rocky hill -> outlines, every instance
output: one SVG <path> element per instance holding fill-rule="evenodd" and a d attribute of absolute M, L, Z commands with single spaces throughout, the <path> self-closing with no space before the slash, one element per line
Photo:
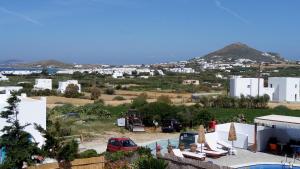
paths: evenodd
<path fill-rule="evenodd" d="M 218 62 L 218 61 L 227 63 L 230 62 L 234 62 L 238 60 L 248 62 L 258 62 L 256 63 L 263 62 L 275 63 L 278 62 L 284 62 L 285 60 L 279 54 L 271 52 L 263 52 L 248 46 L 248 45 L 241 43 L 233 43 L 223 48 L 208 54 L 200 58 L 206 60 L 208 62 Z M 195 59 L 199 59 L 199 58 L 195 58 Z"/>

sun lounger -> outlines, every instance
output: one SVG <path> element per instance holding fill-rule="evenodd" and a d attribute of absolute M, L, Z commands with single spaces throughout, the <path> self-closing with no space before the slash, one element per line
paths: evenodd
<path fill-rule="evenodd" d="M 237 152 L 232 146 L 232 145 L 227 143 L 223 141 L 217 141 L 217 145 L 218 144 L 222 146 L 228 150 L 229 154 L 235 154 L 235 156 Z"/>
<path fill-rule="evenodd" d="M 184 158 L 184 157 L 181 151 L 179 150 L 181 149 L 172 149 L 173 152 L 175 156 L 179 157 Z"/>
<path fill-rule="evenodd" d="M 232 145 L 226 142 L 219 140 L 218 139 L 217 144 L 218 144 L 226 148 L 227 149 L 232 149 Z"/>
<path fill-rule="evenodd" d="M 216 144 L 212 144 L 208 142 L 206 142 L 207 148 L 212 151 L 221 153 L 222 154 L 226 154 L 229 152 L 227 151 L 222 149 L 222 147 L 218 147 L 218 145 Z"/>
<path fill-rule="evenodd" d="M 200 160 L 203 160 L 201 161 L 205 160 L 206 155 L 204 154 L 206 153 L 196 153 L 185 151 L 183 151 L 182 154 L 184 157 L 189 158 Z"/>
<path fill-rule="evenodd" d="M 225 151 L 221 152 L 217 151 L 207 150 L 202 150 L 202 152 L 206 154 L 207 157 L 216 158 L 220 158 L 218 157 L 224 156 L 229 152 Z"/>

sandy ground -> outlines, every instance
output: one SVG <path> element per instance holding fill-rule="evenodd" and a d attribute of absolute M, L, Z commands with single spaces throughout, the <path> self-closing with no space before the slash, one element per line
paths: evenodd
<path fill-rule="evenodd" d="M 148 97 L 148 102 L 155 102 L 158 97 L 162 95 L 168 95 L 174 104 L 183 104 L 190 103 L 191 101 L 191 94 L 189 93 L 181 93 L 179 94 L 168 92 L 163 91 L 159 92 L 143 92 L 131 91 L 117 90 L 115 94 L 113 95 L 102 94 L 100 98 L 100 99 L 104 100 L 105 104 L 115 106 L 120 105 L 126 103 L 131 103 L 133 99 L 142 93 L 147 93 Z M 69 103 L 71 104 L 78 105 L 78 106 L 94 102 L 93 100 L 76 98 L 68 98 L 57 96 L 47 96 L 47 106 L 48 108 L 52 108 L 56 106 L 57 105 Z M 115 100 L 113 99 L 117 96 L 121 96 L 126 99 L 124 100 Z M 86 97 L 88 97 L 90 93 L 84 93 Z M 40 98 L 38 97 L 32 97 L 35 98 Z"/>
<path fill-rule="evenodd" d="M 177 138 L 179 137 L 179 133 L 165 133 L 149 131 L 135 133 L 129 132 L 123 133 L 125 134 L 114 132 L 109 132 L 108 130 L 108 132 L 91 140 L 82 142 L 79 147 L 80 151 L 83 151 L 89 149 L 94 149 L 99 153 L 105 152 L 106 151 L 107 143 L 108 139 L 112 137 L 128 137 L 132 139 L 137 145 L 143 145 L 154 142 L 160 140 L 168 139 Z"/>
<path fill-rule="evenodd" d="M 270 103 L 267 105 L 271 108 L 273 108 L 281 105 L 284 106 L 288 107 L 289 109 L 296 110 L 300 110 L 300 103 Z"/>

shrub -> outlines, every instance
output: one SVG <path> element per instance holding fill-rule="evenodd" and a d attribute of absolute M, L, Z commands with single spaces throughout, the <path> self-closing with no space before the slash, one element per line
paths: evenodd
<path fill-rule="evenodd" d="M 91 91 L 91 100 L 98 100 L 101 95 L 101 93 L 100 89 L 96 87 L 92 87 L 90 93 Z"/>
<path fill-rule="evenodd" d="M 64 96 L 68 98 L 76 98 L 80 96 L 79 89 L 79 87 L 77 85 L 73 84 L 69 84 L 66 88 Z"/>
<path fill-rule="evenodd" d="M 164 160 L 160 159 L 153 158 L 152 156 L 149 157 L 147 156 L 143 157 L 140 157 L 135 163 L 133 168 L 136 169 L 166 169 L 168 165 Z"/>
<path fill-rule="evenodd" d="M 196 124 L 201 124 L 205 126 L 207 129 L 209 122 L 210 121 L 214 118 L 214 115 L 210 112 L 206 110 L 199 110 L 201 111 L 197 112 L 196 117 Z"/>
<path fill-rule="evenodd" d="M 111 95 L 115 94 L 115 90 L 112 88 L 106 88 L 105 93 L 109 95 Z"/>
<path fill-rule="evenodd" d="M 139 147 L 137 151 L 139 155 L 140 155 L 143 156 L 141 155 L 151 156 L 151 149 L 148 147 Z"/>
<path fill-rule="evenodd" d="M 119 84 L 115 87 L 117 91 L 118 90 L 119 90 L 123 87 Z"/>
<path fill-rule="evenodd" d="M 165 95 L 162 95 L 157 98 L 157 102 L 163 102 L 161 103 L 171 104 L 172 102 L 169 96 Z"/>
<path fill-rule="evenodd" d="M 89 149 L 85 151 L 78 154 L 78 158 L 88 158 L 95 157 L 99 156 L 96 150 L 92 149 Z"/>
<path fill-rule="evenodd" d="M 115 100 L 126 100 L 124 97 L 120 96 L 116 96 L 112 99 Z"/>
<path fill-rule="evenodd" d="M 147 99 L 148 97 L 146 93 L 141 93 L 140 95 L 133 99 L 133 101 L 131 107 L 134 108 L 139 108 L 147 104 Z"/>

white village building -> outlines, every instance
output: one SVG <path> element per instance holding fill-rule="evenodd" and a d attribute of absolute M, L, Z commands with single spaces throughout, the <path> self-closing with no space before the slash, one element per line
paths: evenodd
<path fill-rule="evenodd" d="M 77 85 L 79 90 L 78 91 L 80 94 L 81 92 L 81 86 L 78 82 L 77 80 L 66 80 L 68 81 L 60 82 L 59 81 L 59 86 L 57 90 L 61 93 L 65 93 L 65 91 L 68 85 L 72 84 Z"/>
<path fill-rule="evenodd" d="M 4 75 L 3 76 L 0 72 L 0 81 L 8 81 L 10 79 L 8 78 Z"/>
<path fill-rule="evenodd" d="M 47 89 L 52 90 L 52 79 L 36 79 L 35 82 L 34 89 L 37 90 L 45 90 Z"/>
<path fill-rule="evenodd" d="M 300 100 L 300 88 L 299 90 L 300 82 L 300 78 L 294 77 L 270 77 L 268 80 L 268 86 L 264 88 L 264 79 L 262 78 L 243 78 L 240 76 L 234 76 L 230 78 L 230 96 L 235 97 L 239 97 L 242 95 L 247 96 L 251 96 L 255 97 L 259 95 L 260 96 L 262 96 L 266 94 L 270 97 L 270 101 L 287 102 L 299 102 Z"/>
<path fill-rule="evenodd" d="M 0 90 L 1 92 L 4 91 L 5 92 L 6 91 L 13 92 L 17 92 L 23 89 L 23 87 L 21 86 L 0 86 Z"/>
<path fill-rule="evenodd" d="M 27 94 L 21 94 L 23 95 L 17 97 L 21 100 L 20 101 L 18 105 L 18 112 L 19 110 L 18 118 L 21 125 L 24 125 L 28 123 L 31 124 L 25 128 L 25 132 L 26 131 L 31 134 L 32 137 L 35 142 L 39 143 L 39 146 L 43 145 L 45 140 L 43 136 L 35 129 L 34 124 L 35 123 L 42 126 L 45 130 L 46 128 L 46 98 L 41 96 L 40 100 L 29 98 L 25 95 Z M 0 94 L 0 111 L 4 111 L 6 106 L 8 106 L 7 100 L 11 95 L 9 91 L 7 91 L 3 94 Z M 6 125 L 7 125 L 6 119 L 4 119 L 0 118 L 0 129 L 1 129 Z"/>

